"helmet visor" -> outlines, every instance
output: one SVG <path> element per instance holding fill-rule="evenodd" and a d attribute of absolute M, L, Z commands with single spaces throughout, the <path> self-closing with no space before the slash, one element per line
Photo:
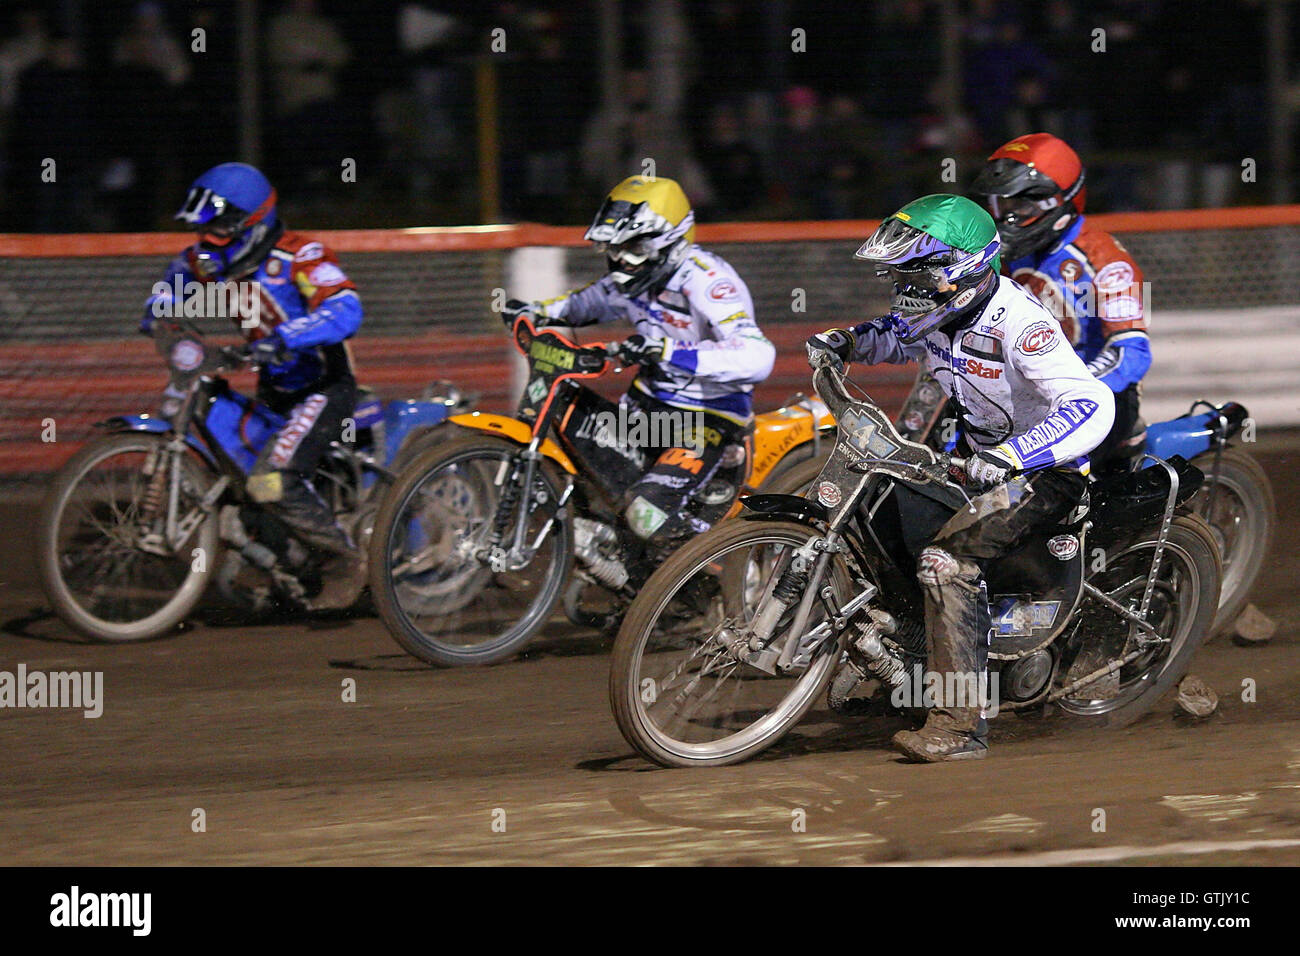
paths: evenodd
<path fill-rule="evenodd" d="M 890 266 L 902 266 L 908 263 L 917 263 L 935 256 L 951 255 L 954 251 L 951 247 L 936 238 L 897 219 L 891 218 L 882 223 L 873 234 L 856 252 L 856 257 Z"/>
<path fill-rule="evenodd" d="M 1007 197 L 989 196 L 988 201 L 989 211 L 997 224 L 1011 226 L 1024 225 L 1034 222 L 1047 212 L 1059 206 L 1059 200 L 1055 196 L 1038 200 L 1027 197 Z"/>
<path fill-rule="evenodd" d="M 598 243 L 597 248 L 605 254 L 614 262 L 623 267 L 633 269 L 642 265 L 653 256 L 656 250 L 656 245 L 652 237 L 643 237 L 620 243 Z"/>
<path fill-rule="evenodd" d="M 223 246 L 238 236 L 243 228 L 248 215 L 245 211 L 227 201 L 207 188 L 194 187 L 190 190 L 185 202 L 174 218 L 187 224 L 199 237 L 202 242 L 215 246 Z"/>
<path fill-rule="evenodd" d="M 203 224 L 196 224 L 194 228 L 203 243 L 215 246 L 223 246 L 229 243 L 239 235 L 243 229 L 245 217 L 244 212 L 233 207 L 228 207 L 224 212 Z"/>

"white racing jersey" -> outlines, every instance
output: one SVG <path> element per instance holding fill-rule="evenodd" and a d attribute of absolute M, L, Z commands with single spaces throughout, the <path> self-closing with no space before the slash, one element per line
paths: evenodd
<path fill-rule="evenodd" d="M 983 308 L 951 332 L 935 331 L 916 343 L 904 346 L 883 319 L 857 325 L 855 361 L 899 364 L 917 359 L 962 409 L 962 430 L 974 449 L 995 449 L 1025 471 L 1058 466 L 1088 472 L 1087 456 L 1109 433 L 1115 414 L 1112 391 L 1089 371 L 1047 308 L 1012 279 L 999 275 L 998 284 Z"/>
<path fill-rule="evenodd" d="M 621 292 L 608 276 L 558 298 L 539 303 L 539 311 L 548 318 L 576 327 L 627 318 L 647 340 L 664 342 L 664 358 L 657 366 L 643 367 L 631 386 L 665 403 L 682 408 L 706 410 L 745 425 L 752 419 L 752 387 L 768 377 L 775 362 L 775 349 L 756 324 L 750 293 L 734 269 L 720 257 L 693 245 L 659 293 L 646 292 L 630 297 Z"/>

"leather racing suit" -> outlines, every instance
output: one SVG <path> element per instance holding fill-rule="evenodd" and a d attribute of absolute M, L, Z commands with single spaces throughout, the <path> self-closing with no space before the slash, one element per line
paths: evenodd
<path fill-rule="evenodd" d="M 334 254 L 320 242 L 285 231 L 271 241 L 264 259 L 241 282 L 256 283 L 256 312 L 230 316 L 250 343 L 271 339 L 283 344 L 279 356 L 262 358 L 256 397 L 287 420 L 262 449 L 246 484 L 251 497 L 275 513 L 304 545 L 334 555 L 351 554 L 356 547 L 312 484 L 312 477 L 329 444 L 340 437 L 344 420 L 355 411 L 357 388 L 346 340 L 358 331 L 364 312 L 354 284 L 341 269 Z M 169 300 L 161 304 L 177 308 L 174 290 L 201 279 L 197 276 L 195 247 L 188 248 L 169 265 L 163 284 L 148 301 L 142 330 L 148 332 L 159 298 Z"/>
<path fill-rule="evenodd" d="M 626 318 L 647 341 L 663 343 L 663 356 L 652 365 L 643 365 L 623 399 L 631 412 L 698 414 L 704 428 L 692 447 L 656 449 L 655 464 L 625 494 L 624 517 L 632 533 L 662 550 L 687 535 L 704 530 L 728 512 L 745 478 L 752 421 L 752 393 L 754 385 L 766 379 L 774 366 L 775 350 L 756 324 L 750 291 L 734 269 L 720 257 L 693 244 L 671 275 L 660 286 L 631 297 L 622 293 L 609 275 L 560 297 L 537 304 L 539 314 L 553 323 L 580 326 Z M 689 500 L 703 494 L 706 505 L 692 516 L 685 512 Z"/>
<path fill-rule="evenodd" d="M 917 360 L 956 404 L 962 420 L 963 454 L 991 451 L 1022 473 L 974 499 L 974 514 L 966 509 L 956 513 L 899 484 L 896 490 L 906 545 L 917 560 L 917 576 L 924 594 L 929 667 L 934 673 L 968 675 L 978 680 L 985 671 L 991 622 L 983 576 L 993 561 L 1015 550 L 1033 530 L 1062 521 L 1085 497 L 1089 453 L 1109 433 L 1115 413 L 1111 390 L 1085 366 L 1046 307 L 1010 278 L 997 275 L 996 282 L 950 324 L 907 346 L 900 342 L 887 319 L 872 320 L 855 327 L 852 359 L 873 364 Z M 928 726 L 981 738 L 985 732 L 982 708 L 947 698 L 931 711 Z"/>
<path fill-rule="evenodd" d="M 1113 428 L 1092 453 L 1093 466 L 1100 468 L 1114 453 L 1141 447 L 1145 435 L 1139 424 L 1140 383 L 1152 363 L 1144 305 L 1142 271 L 1124 247 L 1108 233 L 1091 227 L 1081 215 L 1050 249 L 1008 263 L 1005 272 L 1034 293 L 1057 318 L 1070 342 L 1088 367 L 1115 395 L 1116 413 Z"/>

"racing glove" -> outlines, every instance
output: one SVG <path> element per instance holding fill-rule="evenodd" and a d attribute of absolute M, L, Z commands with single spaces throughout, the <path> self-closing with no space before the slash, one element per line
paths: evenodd
<path fill-rule="evenodd" d="M 504 323 L 511 324 L 520 314 L 527 313 L 534 313 L 536 307 L 535 303 L 526 302 L 522 300 L 514 299 L 508 299 L 502 308 L 501 312 Z"/>
<path fill-rule="evenodd" d="M 1014 459 L 1014 453 L 999 446 L 995 449 L 979 452 L 966 460 L 966 471 L 971 480 L 977 484 L 991 487 L 1005 482 L 1017 469 Z"/>
<path fill-rule="evenodd" d="M 621 359 L 628 364 L 636 364 L 644 366 L 654 366 L 663 362 L 666 358 L 667 340 L 649 339 L 640 334 L 633 334 L 619 346 L 619 354 Z"/>
<path fill-rule="evenodd" d="M 526 302 L 522 300 L 510 299 L 505 304 L 502 309 L 503 322 L 508 326 L 512 326 L 516 318 L 521 314 L 528 314 L 532 316 L 534 327 L 538 329 L 565 324 L 562 320 L 547 317 L 540 302 Z"/>
<path fill-rule="evenodd" d="M 284 342 L 279 335 L 272 334 L 257 340 L 247 343 L 242 347 L 241 351 L 254 365 L 261 366 L 269 365 L 284 358 L 288 350 Z"/>
<path fill-rule="evenodd" d="M 850 332 L 838 327 L 810 336 L 806 343 L 809 365 L 815 369 L 829 364 L 842 371 L 845 365 L 851 358 L 855 344 L 855 336 Z"/>

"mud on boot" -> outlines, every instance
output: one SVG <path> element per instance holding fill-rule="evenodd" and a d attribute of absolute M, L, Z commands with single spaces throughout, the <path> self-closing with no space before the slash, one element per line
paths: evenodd
<path fill-rule="evenodd" d="M 966 730 L 946 712 L 932 709 L 925 725 L 917 731 L 900 731 L 892 737 L 893 746 L 910 762 L 935 762 L 984 758 L 988 751 L 988 738 L 987 721 L 981 716 L 974 725 L 974 730 Z M 954 724 L 958 727 L 947 727 L 943 724 Z"/>
<path fill-rule="evenodd" d="M 345 609 L 352 606 L 360 596 L 367 580 L 367 564 L 363 554 L 356 550 L 332 555 L 320 566 L 321 590 L 306 602 L 308 610 L 315 611 Z"/>

